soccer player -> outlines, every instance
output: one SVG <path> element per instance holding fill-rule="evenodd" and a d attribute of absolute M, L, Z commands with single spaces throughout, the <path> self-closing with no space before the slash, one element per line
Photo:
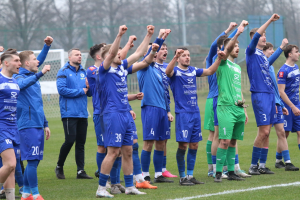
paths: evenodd
<path fill-rule="evenodd" d="M 107 154 L 102 163 L 99 179 L 99 186 L 95 196 L 100 197 L 114 197 L 107 192 L 105 186 L 108 179 L 108 175 L 112 167 L 115 160 L 118 156 L 120 151 L 122 152 L 122 162 L 126 189 L 125 194 L 147 194 L 137 190 L 133 184 L 133 171 L 132 152 L 133 138 L 129 121 L 132 117 L 128 111 L 128 100 L 132 100 L 132 97 L 128 95 L 127 90 L 126 76 L 137 71 L 142 69 L 152 62 L 155 53 L 151 53 L 143 62 L 135 63 L 143 54 L 146 50 L 149 42 L 154 31 L 154 27 L 150 24 L 147 28 L 148 32 L 143 41 L 134 54 L 133 54 L 126 59 L 121 61 L 118 51 L 122 35 L 126 33 L 127 27 L 124 25 L 119 27 L 119 32 L 115 40 L 112 45 L 107 45 L 101 49 L 101 57 L 105 59 L 98 69 L 98 80 L 97 84 L 99 88 L 101 111 L 102 118 L 101 121 L 104 133 L 104 144 L 107 149 Z M 153 50 L 157 50 L 159 45 L 153 44 Z"/>
<path fill-rule="evenodd" d="M 61 116 L 63 124 L 65 136 L 65 141 L 61 147 L 57 165 L 55 172 L 58 179 L 65 179 L 63 168 L 66 159 L 75 141 L 76 141 L 75 150 L 75 156 L 77 167 L 77 179 L 92 179 L 92 177 L 88 176 L 84 170 L 84 159 L 85 153 L 84 148 L 86 140 L 88 122 L 87 120 L 88 116 L 87 107 L 87 95 L 91 96 L 86 84 L 86 73 L 85 69 L 81 66 L 81 53 L 79 49 L 73 47 L 68 53 L 69 61 L 58 71 L 57 76 L 57 87 L 59 95 L 59 99 Z"/>
<path fill-rule="evenodd" d="M 272 85 L 272 81 L 269 70 L 270 67 L 277 58 L 279 56 L 274 54 L 268 59 L 263 53 L 263 48 L 266 44 L 266 36 L 265 32 L 268 26 L 273 22 L 279 19 L 281 17 L 277 14 L 273 14 L 271 18 L 264 24 L 259 28 L 252 29 L 250 32 L 251 43 L 246 50 L 246 62 L 248 75 L 250 82 L 251 86 L 250 87 L 252 104 L 258 128 L 258 133 L 254 142 L 251 165 L 249 169 L 249 174 L 254 175 L 266 174 L 270 174 L 271 170 L 263 165 L 257 167 L 257 163 L 260 158 L 263 146 L 265 141 L 269 136 L 270 130 L 272 125 L 276 119 L 276 108 L 274 90 Z"/>
<path fill-rule="evenodd" d="M 180 48 L 176 50 L 175 55 L 171 62 L 168 65 L 166 72 L 167 76 L 170 77 L 170 83 L 174 98 L 175 103 L 176 123 L 176 140 L 178 143 L 178 148 L 176 156 L 180 179 L 180 185 L 187 186 L 187 185 L 204 184 L 204 183 L 197 180 L 193 176 L 194 166 L 195 164 L 198 146 L 198 142 L 202 140 L 200 111 L 197 102 L 196 77 L 213 75 L 218 68 L 218 62 L 217 62 L 207 69 L 201 69 L 190 66 L 190 54 L 187 48 Z M 189 149 L 187 155 L 187 177 L 185 174 L 185 162 L 184 158 L 188 145 Z M 178 66 L 175 67 L 176 62 L 178 62 Z"/>
<path fill-rule="evenodd" d="M 216 73 L 218 82 L 218 88 L 219 92 L 217 109 L 219 126 L 219 137 L 220 141 L 217 153 L 216 176 L 214 182 L 221 182 L 222 170 L 225 160 L 227 160 L 228 168 L 228 180 L 244 180 L 234 173 L 236 147 L 236 140 L 243 140 L 244 132 L 244 127 L 248 120 L 246 110 L 243 105 L 243 97 L 241 90 L 241 70 L 240 66 L 234 63 L 234 59 L 238 57 L 239 49 L 237 38 L 244 30 L 244 26 L 239 26 L 238 31 L 232 39 L 227 38 L 224 42 L 224 49 L 225 56 L 217 59 L 222 60 Z"/>
<path fill-rule="evenodd" d="M 208 176 L 213 176 L 213 164 L 217 163 L 213 163 L 212 158 L 212 145 L 214 137 L 215 128 L 214 127 L 214 116 L 213 103 L 213 99 L 216 92 L 217 94 L 217 85 L 216 74 L 212 74 L 214 75 L 208 76 L 209 90 L 209 92 L 207 98 L 205 108 L 204 125 L 204 129 L 209 131 L 209 135 L 208 140 L 206 146 L 206 150 L 208 166 Z M 216 55 L 218 50 L 218 46 L 217 42 L 218 40 L 221 44 L 219 45 L 222 45 L 225 38 L 226 37 L 227 39 L 227 34 L 237 26 L 236 22 L 231 22 L 228 28 L 218 36 L 212 44 L 209 51 L 208 55 L 205 60 L 205 66 L 207 70 L 214 62 L 213 59 L 215 55 Z M 220 37 L 224 38 L 223 40 L 219 40 Z M 215 143 L 216 148 L 217 147 L 218 143 Z M 216 155 L 216 151 L 215 150 L 214 156 Z"/>
<path fill-rule="evenodd" d="M 298 46 L 294 45 L 289 45 L 284 49 L 284 54 L 286 58 L 286 62 L 280 69 L 277 75 L 278 81 L 278 87 L 280 95 L 288 111 L 288 115 L 284 116 L 284 126 L 286 137 L 290 136 L 289 135 L 290 131 L 297 132 L 298 138 L 298 146 L 300 150 L 300 118 L 299 87 L 299 81 L 300 77 L 299 68 L 296 63 L 299 59 L 299 50 Z M 284 158 L 285 162 L 285 171 L 297 171 L 300 169 L 295 167 L 290 163 L 286 161 L 286 158 Z M 282 156 L 288 153 L 288 150 L 283 151 L 285 149 L 279 148 L 278 154 L 282 151 Z"/>
<path fill-rule="evenodd" d="M 0 123 L 1 127 L 0 138 L 0 156 L 2 157 L 3 165 L 0 169 L 0 188 L 4 186 L 6 197 L 7 200 L 15 200 L 15 177 L 16 157 L 15 153 L 14 148 L 20 145 L 18 132 L 17 125 L 17 101 L 20 90 L 16 80 L 13 77 L 14 74 L 18 74 L 21 64 L 19 56 L 15 49 L 9 49 L 1 55 L 2 70 L 0 74 L 0 96 L 1 102 Z"/>
<path fill-rule="evenodd" d="M 20 92 L 17 107 L 18 128 L 20 136 L 20 148 L 22 156 L 22 161 L 27 159 L 27 166 L 24 175 L 24 185 L 22 199 L 27 200 L 36 199 L 43 200 L 43 197 L 39 194 L 37 176 L 37 169 L 39 162 L 43 159 L 44 145 L 44 131 L 46 135 L 46 140 L 48 140 L 50 136 L 50 130 L 43 109 L 43 104 L 40 84 L 38 81 L 42 76 L 50 70 L 50 65 L 45 65 L 43 69 L 38 73 L 38 68 L 44 61 L 50 48 L 53 38 L 47 35 L 44 47 L 37 59 L 32 51 L 24 51 L 19 54 L 22 65 L 19 74 L 15 76 L 16 79 L 20 88 Z"/>
<path fill-rule="evenodd" d="M 164 151 L 166 142 L 165 141 L 169 136 L 170 133 L 169 128 L 170 128 L 169 123 L 173 118 L 169 111 L 170 111 L 168 100 L 166 93 L 164 82 L 164 77 L 161 70 L 158 70 L 158 65 L 156 68 L 154 63 L 149 63 L 148 67 L 142 70 L 137 73 L 137 77 L 139 82 L 140 91 L 144 93 L 144 97 L 141 103 L 142 108 L 141 112 L 143 128 L 143 141 L 144 139 L 143 149 L 141 155 L 141 162 L 143 174 L 145 180 L 151 182 L 149 171 L 150 162 L 151 158 L 151 153 L 153 145 L 155 142 L 155 147 L 153 159 L 155 172 L 155 182 L 159 183 L 162 182 L 173 182 L 172 180 L 168 180 L 162 175 L 162 171 L 164 160 Z M 169 29 L 162 29 L 159 31 L 159 35 L 154 42 L 161 46 L 168 35 L 172 31 Z M 151 46 L 148 51 L 147 55 L 151 52 L 153 52 Z"/>
<path fill-rule="evenodd" d="M 161 47 L 159 52 L 157 54 L 156 58 L 156 62 L 154 66 L 155 67 L 160 71 L 163 77 L 163 81 L 165 92 L 166 95 L 168 100 L 168 104 L 170 104 L 169 85 L 169 79 L 165 73 L 166 68 L 168 64 L 164 62 L 166 60 L 168 53 L 168 49 L 166 44 L 164 42 Z M 171 124 L 170 122 L 173 121 L 174 117 L 172 116 L 171 112 L 167 112 L 168 116 L 170 116 L 171 121 L 169 121 L 169 130 L 169 134 L 167 134 L 167 139 L 165 140 L 164 157 L 163 162 L 162 175 L 165 177 L 170 177 L 168 178 L 176 177 L 178 177 L 177 176 L 170 173 L 166 168 L 167 156 L 166 158 L 167 152 L 167 140 L 170 139 L 171 131 Z"/>

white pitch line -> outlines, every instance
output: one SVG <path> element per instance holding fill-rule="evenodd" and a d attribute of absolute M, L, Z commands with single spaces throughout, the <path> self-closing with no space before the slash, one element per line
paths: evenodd
<path fill-rule="evenodd" d="M 187 200 L 196 198 L 200 198 L 213 196 L 229 194 L 244 192 L 267 189 L 277 187 L 282 187 L 295 186 L 299 186 L 300 184 L 300 182 L 292 182 L 294 183 L 280 184 L 275 185 L 263 186 L 257 187 L 244 189 L 234 190 L 230 190 L 222 192 L 207 194 L 194 196 L 188 197 L 178 198 L 172 200 Z"/>

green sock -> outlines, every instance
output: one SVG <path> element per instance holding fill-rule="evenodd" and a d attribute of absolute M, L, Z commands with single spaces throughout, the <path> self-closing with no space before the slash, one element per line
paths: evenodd
<path fill-rule="evenodd" d="M 227 155 L 228 169 L 229 173 L 230 171 L 234 171 L 235 161 L 235 156 L 236 148 L 234 147 L 228 147 Z"/>
<path fill-rule="evenodd" d="M 223 166 L 227 166 L 228 165 L 227 160 L 228 159 L 225 159 L 224 164 Z"/>
<path fill-rule="evenodd" d="M 212 164 L 211 149 L 212 141 L 209 141 L 208 139 L 206 146 L 207 158 L 207 162 L 208 164 Z"/>
<path fill-rule="evenodd" d="M 216 161 L 216 172 L 222 172 L 223 166 L 226 159 L 227 151 L 227 149 L 218 148 L 217 150 Z"/>

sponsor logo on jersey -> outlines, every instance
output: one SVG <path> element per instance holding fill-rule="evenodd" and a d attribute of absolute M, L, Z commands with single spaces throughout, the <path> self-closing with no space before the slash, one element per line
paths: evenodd
<path fill-rule="evenodd" d="M 284 72 L 279 72 L 279 77 L 282 78 L 283 78 L 284 74 Z"/>

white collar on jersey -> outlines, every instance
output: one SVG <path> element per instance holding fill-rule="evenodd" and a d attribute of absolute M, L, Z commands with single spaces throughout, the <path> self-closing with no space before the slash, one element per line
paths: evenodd
<path fill-rule="evenodd" d="M 295 63 L 293 66 L 291 66 L 286 63 L 284 64 L 287 65 L 289 67 L 295 67 Z"/>
<path fill-rule="evenodd" d="M 3 74 L 1 70 L 0 74 L 1 72 L 1 75 L 5 77 L 5 78 L 12 79 L 14 77 L 8 77 Z"/>
<path fill-rule="evenodd" d="M 189 70 L 189 66 L 187 69 L 183 69 L 178 66 L 177 65 L 178 68 L 184 71 L 188 71 Z"/>

